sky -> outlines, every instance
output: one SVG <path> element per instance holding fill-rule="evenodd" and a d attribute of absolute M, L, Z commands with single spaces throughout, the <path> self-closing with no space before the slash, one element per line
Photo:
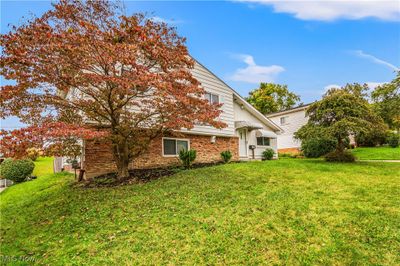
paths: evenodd
<path fill-rule="evenodd" d="M 179 34 L 187 38 L 187 44 L 190 54 L 243 96 L 247 96 L 250 90 L 257 88 L 260 82 L 271 82 L 288 85 L 288 89 L 301 96 L 302 102 L 307 103 L 320 99 L 327 88 L 341 86 L 347 83 L 367 83 L 372 88 L 382 83 L 391 81 L 400 67 L 400 1 L 341 0 L 309 1 L 294 0 L 288 1 L 261 0 L 225 1 L 125 1 L 126 13 L 131 14 L 143 11 L 155 20 L 166 22 L 176 27 Z M 1 1 L 1 34 L 9 31 L 8 24 L 19 25 L 22 17 L 32 14 L 39 16 L 51 7 L 50 1 Z M 2 128 L 14 128 L 22 125 L 13 117 L 1 123 Z M 1 77 L 1 83 L 6 82 Z"/>

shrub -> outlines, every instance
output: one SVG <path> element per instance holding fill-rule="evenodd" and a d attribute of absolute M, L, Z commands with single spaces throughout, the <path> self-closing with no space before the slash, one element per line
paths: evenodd
<path fill-rule="evenodd" d="M 191 149 L 186 151 L 185 150 L 181 150 L 179 153 L 179 157 L 184 167 L 185 168 L 187 169 L 191 167 L 193 163 L 196 158 L 196 150 Z"/>
<path fill-rule="evenodd" d="M 270 160 L 272 159 L 274 154 L 274 150 L 270 148 L 267 148 L 267 149 L 263 151 L 262 155 L 262 159 L 265 160 Z"/>
<path fill-rule="evenodd" d="M 224 163 L 228 163 L 231 159 L 232 157 L 232 153 L 228 150 L 226 151 L 224 151 L 220 153 L 222 159 Z"/>
<path fill-rule="evenodd" d="M 399 147 L 400 140 L 400 136 L 397 134 L 393 133 L 389 135 L 388 139 L 388 143 L 390 147 L 394 148 Z"/>
<path fill-rule="evenodd" d="M 282 153 L 278 153 L 278 157 L 281 158 L 296 158 L 301 157 L 301 154 L 298 152 L 284 152 Z"/>
<path fill-rule="evenodd" d="M 1 165 L 1 175 L 3 178 L 11 180 L 17 183 L 25 181 L 25 179 L 31 175 L 33 171 L 35 166 L 32 160 L 28 159 L 18 160 L 10 159 L 6 159 Z"/>
<path fill-rule="evenodd" d="M 310 158 L 317 158 L 327 154 L 328 153 L 334 150 L 335 150 L 337 143 L 336 141 L 331 139 L 325 138 L 313 138 L 315 139 L 310 139 L 303 142 L 301 146 L 301 149 L 305 157 Z"/>
<path fill-rule="evenodd" d="M 360 133 L 356 135 L 355 140 L 358 146 L 367 147 L 375 147 L 375 146 L 384 144 L 387 140 L 387 135 L 385 131 L 382 131 L 370 130 L 364 133 Z"/>
<path fill-rule="evenodd" d="M 37 158 L 42 155 L 41 150 L 37 148 L 31 147 L 33 148 L 29 148 L 26 150 L 27 154 L 27 158 L 31 159 L 32 161 L 36 161 Z"/>
<path fill-rule="evenodd" d="M 355 157 L 351 152 L 347 151 L 340 152 L 340 151 L 335 150 L 325 155 L 325 160 L 329 162 L 354 162 L 356 158 Z"/>
<path fill-rule="evenodd" d="M 278 153 L 278 157 L 281 158 L 291 158 L 292 154 L 290 153 Z"/>

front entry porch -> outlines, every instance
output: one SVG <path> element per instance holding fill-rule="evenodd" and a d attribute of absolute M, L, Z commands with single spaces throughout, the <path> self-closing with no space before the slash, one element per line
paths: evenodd
<path fill-rule="evenodd" d="M 277 158 L 277 135 L 272 131 L 265 128 L 260 124 L 249 121 L 235 121 L 235 125 L 236 133 L 239 139 L 239 160 L 245 161 L 252 160 L 261 160 L 263 151 L 268 148 L 272 148 L 275 152 L 275 158 Z"/>

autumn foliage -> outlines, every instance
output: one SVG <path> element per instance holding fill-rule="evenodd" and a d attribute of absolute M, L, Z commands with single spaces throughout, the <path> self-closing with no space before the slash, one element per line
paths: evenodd
<path fill-rule="evenodd" d="M 113 145 L 113 154 L 118 170 L 118 175 L 121 179 L 128 175 L 128 163 L 146 150 L 150 142 L 164 133 L 183 128 L 191 129 L 197 123 L 206 123 L 218 128 L 226 126 L 218 118 L 220 105 L 212 105 L 203 98 L 204 90 L 190 72 L 195 63 L 188 53 L 185 43 L 185 39 L 177 35 L 176 30 L 164 23 L 155 22 L 141 14 L 130 16 L 124 15 L 121 8 L 110 1 L 83 1 L 61 0 L 39 18 L 33 18 L 0 37 L 2 48 L 0 72 L 6 79 L 15 80 L 15 85 L 2 86 L 0 101 L 0 117 L 17 116 L 30 127 L 10 132 L 2 132 L 2 152 L 8 156 L 19 157 L 27 148 L 39 146 L 46 148 L 45 143 L 58 143 L 64 139 L 101 137 L 108 138 Z M 62 153 L 62 145 L 56 150 L 53 145 L 53 153 Z"/>

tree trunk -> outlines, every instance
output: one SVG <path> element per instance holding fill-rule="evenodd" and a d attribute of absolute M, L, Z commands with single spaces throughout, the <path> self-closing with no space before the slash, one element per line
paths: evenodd
<path fill-rule="evenodd" d="M 129 178 L 129 168 L 130 158 L 129 149 L 127 144 L 126 141 L 122 141 L 117 143 L 113 143 L 113 152 L 114 158 L 117 168 L 117 180 L 121 180 Z"/>
<path fill-rule="evenodd" d="M 342 138 L 338 138 L 337 150 L 337 152 L 342 153 L 343 153 L 345 148 L 344 145 L 343 140 Z"/>
<path fill-rule="evenodd" d="M 129 172 L 128 170 L 129 162 L 127 163 L 122 163 L 118 165 L 117 163 L 117 179 L 120 180 L 126 179 L 129 178 Z"/>

